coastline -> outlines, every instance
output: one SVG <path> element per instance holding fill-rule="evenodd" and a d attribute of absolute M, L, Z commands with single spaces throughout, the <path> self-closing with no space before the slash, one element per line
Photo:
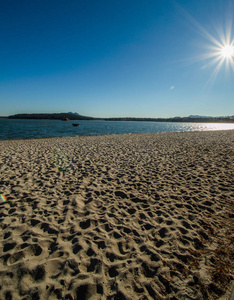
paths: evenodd
<path fill-rule="evenodd" d="M 98 120 L 86 121 L 82 120 L 78 122 L 80 126 L 76 127 L 72 126 L 72 122 L 63 122 L 59 120 L 36 120 L 23 120 L 12 119 L 8 120 L 2 120 L 0 123 L 1 130 L 0 135 L 0 140 L 28 139 L 61 137 L 64 136 L 70 137 L 81 136 L 91 136 L 117 134 L 135 134 L 165 132 L 177 132 L 206 131 L 229 130 L 234 130 L 234 124 L 228 123 L 197 123 L 163 122 L 148 122 L 126 121 L 102 121 Z"/>
<path fill-rule="evenodd" d="M 225 293 L 230 289 L 233 278 L 233 264 L 230 260 L 233 242 L 232 228 L 233 216 L 230 208 L 233 192 L 233 152 L 234 130 L 214 131 L 104 135 L 0 141 L 0 171 L 1 192 L 8 200 L 0 205 L 1 222 L 0 245 L 0 299 L 10 295 L 15 299 L 21 299 L 27 295 L 40 299 L 45 299 L 49 297 L 72 299 L 171 299 L 209 299 L 225 297 Z"/>

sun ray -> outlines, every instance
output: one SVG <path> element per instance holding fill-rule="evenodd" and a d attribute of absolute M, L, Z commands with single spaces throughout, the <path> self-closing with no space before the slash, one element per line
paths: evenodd
<path fill-rule="evenodd" d="M 216 65 L 216 64 L 220 62 L 220 58 L 216 56 L 214 58 L 207 63 L 207 66 L 211 68 L 212 67 Z M 223 64 L 223 61 L 222 62 Z"/>
<path fill-rule="evenodd" d="M 222 60 L 218 60 L 218 64 L 216 66 L 214 70 L 210 76 L 208 80 L 205 85 L 206 88 L 212 86 L 222 66 L 224 61 L 224 58 L 220 59 Z"/>
<path fill-rule="evenodd" d="M 204 62 L 202 69 L 210 68 L 213 69 L 211 74 L 205 86 L 212 85 L 221 69 L 223 68 L 227 71 L 234 71 L 234 47 L 233 26 L 233 22 L 232 13 L 230 9 L 225 19 L 225 26 L 215 26 L 217 37 L 216 37 L 205 29 L 202 25 L 183 8 L 180 4 L 176 3 L 178 9 L 184 16 L 193 26 L 198 32 L 206 41 L 206 46 L 205 44 L 206 51 L 195 57 L 185 60 L 191 63 Z"/>

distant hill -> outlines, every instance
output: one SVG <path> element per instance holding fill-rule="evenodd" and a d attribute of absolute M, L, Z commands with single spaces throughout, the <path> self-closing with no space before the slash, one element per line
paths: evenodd
<path fill-rule="evenodd" d="M 81 115 L 76 112 L 75 113 L 71 112 L 67 112 L 70 114 L 76 115 L 77 116 L 81 116 Z M 90 119 L 94 119 L 94 118 L 86 116 L 82 116 L 83 117 Z"/>
<path fill-rule="evenodd" d="M 136 118 L 132 117 L 120 118 L 106 118 L 103 120 L 110 121 L 140 121 L 159 122 L 179 122 L 204 123 L 234 123 L 234 119 L 233 116 L 221 117 L 196 117 L 194 116 L 193 118 L 188 117 L 184 117 L 164 118 Z"/>
<path fill-rule="evenodd" d="M 140 121 L 163 122 L 189 122 L 198 123 L 198 122 L 205 123 L 203 122 L 210 123 L 234 123 L 234 116 L 218 117 L 205 117 L 193 115 L 186 117 L 162 118 L 141 118 L 129 117 L 123 118 L 125 117 L 115 118 L 96 118 L 84 116 L 82 116 L 77 113 L 73 113 L 69 112 L 70 113 L 55 113 L 49 114 L 51 113 L 31 114 L 20 114 L 12 115 L 7 118 L 12 119 L 36 119 L 59 120 L 95 120 L 118 121 Z"/>
<path fill-rule="evenodd" d="M 74 113 L 72 112 L 68 112 L 68 114 L 71 114 L 79 116 L 81 115 L 76 112 Z"/>
<path fill-rule="evenodd" d="M 210 116 L 205 116 L 195 115 L 191 115 L 187 117 L 190 118 L 198 118 L 196 119 L 201 118 L 199 119 L 208 118 L 213 118 Z"/>
<path fill-rule="evenodd" d="M 68 119 L 73 120 L 90 120 L 94 118 L 82 116 L 78 114 L 66 113 L 51 113 L 53 114 L 47 113 L 40 113 L 38 114 L 20 114 L 12 115 L 7 118 L 12 119 L 38 119 L 57 120 L 64 120 Z"/>

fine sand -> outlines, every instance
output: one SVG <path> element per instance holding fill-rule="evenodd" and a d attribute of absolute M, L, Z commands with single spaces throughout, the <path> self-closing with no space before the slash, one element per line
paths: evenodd
<path fill-rule="evenodd" d="M 233 204 L 233 159 L 234 131 L 221 131 L 217 132 L 197 132 L 120 135 L 5 141 L 0 141 L 0 193 L 6 195 L 7 201 L 0 204 L 0 299 L 151 299 L 228 299 L 234 277 L 233 222 L 234 215 Z"/>

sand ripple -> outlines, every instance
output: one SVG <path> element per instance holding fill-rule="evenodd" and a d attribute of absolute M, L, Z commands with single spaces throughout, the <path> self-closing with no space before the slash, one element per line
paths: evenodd
<path fill-rule="evenodd" d="M 233 216 L 233 151 L 234 131 L 213 132 L 170 133 L 46 139 L 34 140 L 0 141 L 0 192 L 6 196 L 8 202 L 0 204 L 0 299 L 217 299 L 225 294 L 233 279 Z"/>

